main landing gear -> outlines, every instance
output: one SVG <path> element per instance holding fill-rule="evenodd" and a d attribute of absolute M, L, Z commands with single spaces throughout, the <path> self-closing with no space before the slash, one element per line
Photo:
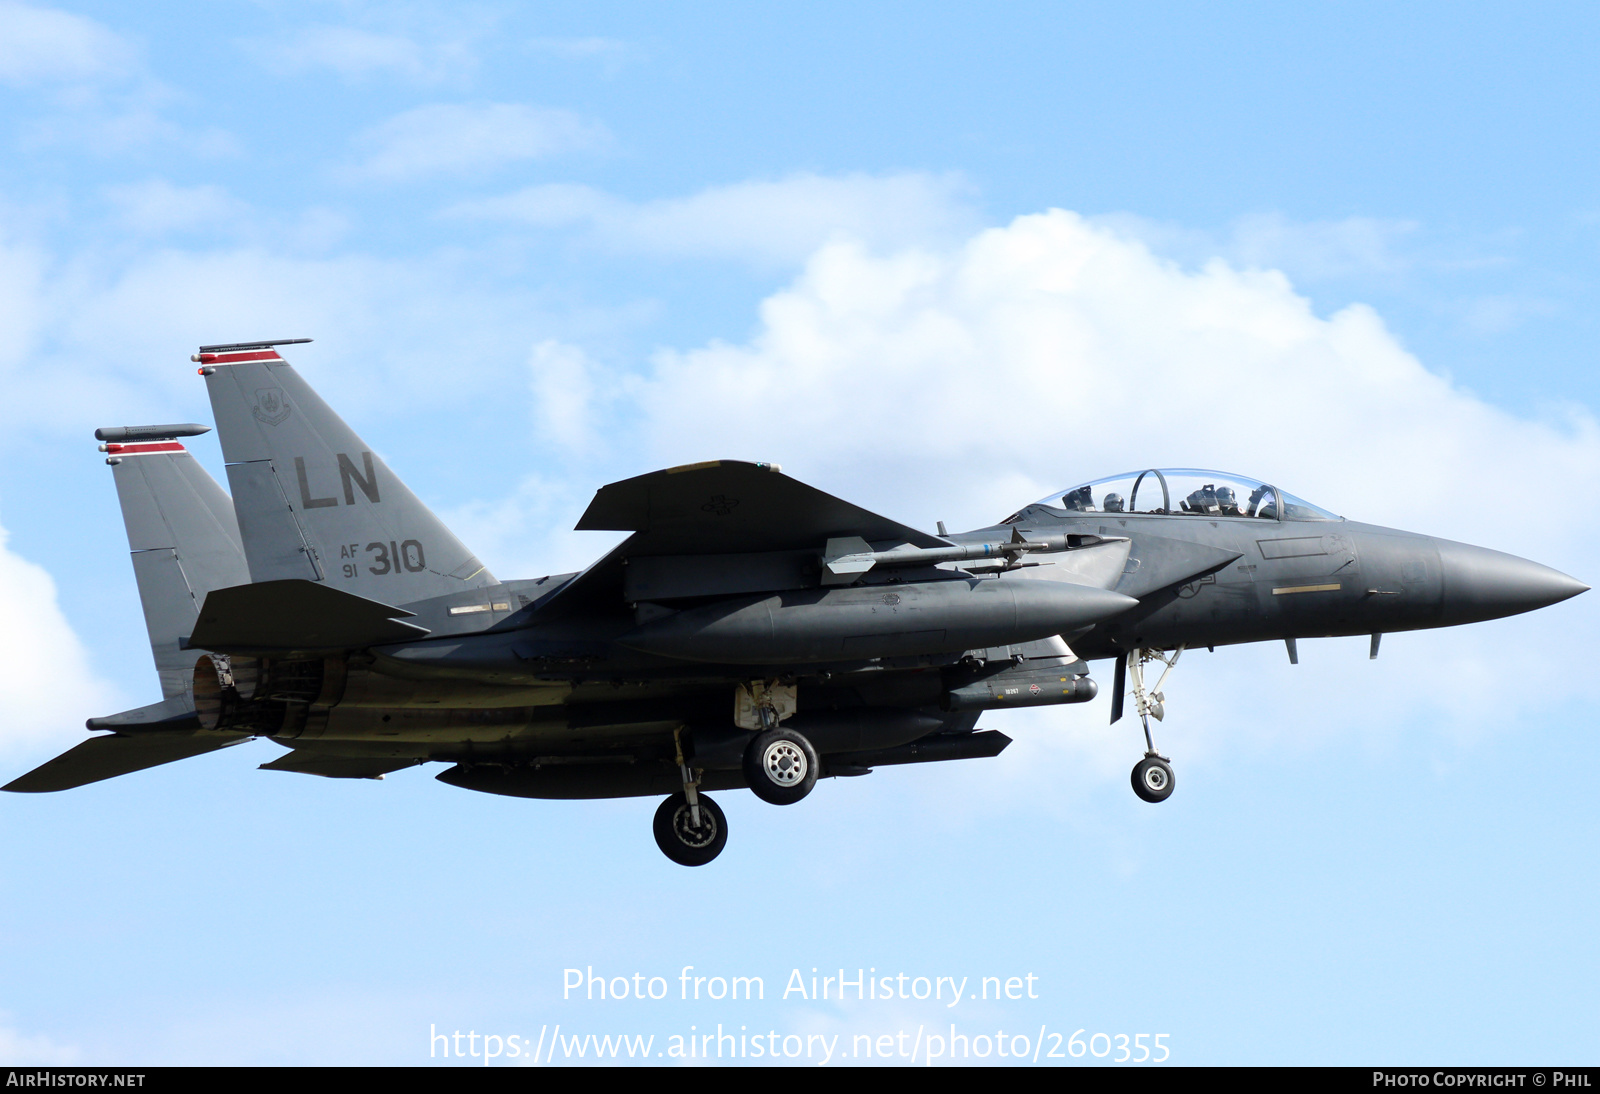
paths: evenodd
<path fill-rule="evenodd" d="M 781 727 L 780 720 L 793 711 L 793 689 L 757 682 L 738 690 L 735 723 L 742 728 L 758 730 L 743 749 L 741 767 L 748 786 L 762 800 L 775 805 L 791 805 L 805 798 L 814 787 L 821 768 L 820 757 L 811 742 L 802 733 Z M 675 755 L 684 790 L 664 800 L 655 814 L 653 830 L 657 844 L 669 859 L 683 866 L 702 866 L 716 858 L 726 844 L 728 827 L 723 811 L 707 796 L 698 792 L 702 771 L 692 768 L 684 758 L 681 728 L 674 732 Z"/>
<path fill-rule="evenodd" d="M 1179 646 L 1168 655 L 1164 650 L 1142 648 L 1128 652 L 1125 661 L 1127 676 L 1132 688 L 1137 712 L 1141 720 L 1147 746 L 1146 754 L 1132 770 L 1131 779 L 1133 790 L 1144 801 L 1154 803 L 1165 801 L 1174 789 L 1174 778 L 1169 759 L 1156 750 L 1151 736 L 1150 718 L 1160 721 L 1164 719 L 1164 695 L 1160 689 L 1177 662 L 1185 647 Z M 1144 683 L 1144 665 L 1160 661 L 1164 668 L 1154 687 L 1147 690 Z M 1116 713 L 1120 714 L 1120 691 Z"/>
<path fill-rule="evenodd" d="M 812 745 L 801 733 L 775 726 L 760 733 L 751 740 L 745 750 L 742 764 L 743 772 L 752 792 L 769 804 L 786 805 L 797 803 L 810 793 L 816 782 L 820 759 Z"/>
<path fill-rule="evenodd" d="M 735 690 L 735 725 L 756 731 L 746 746 L 742 758 L 742 770 L 750 789 L 762 800 L 775 805 L 789 805 L 801 801 L 814 787 L 820 767 L 819 755 L 804 734 L 780 726 L 783 720 L 794 713 L 795 705 L 794 685 L 784 685 L 775 681 L 753 681 Z"/>
<path fill-rule="evenodd" d="M 699 773 L 689 766 L 683 754 L 682 731 L 680 727 L 674 733 L 675 756 L 684 787 L 682 792 L 669 797 L 658 807 L 653 822 L 653 833 L 659 848 L 673 862 L 686 866 L 697 866 L 709 863 L 721 853 L 727 841 L 728 828 L 725 815 L 712 799 L 698 793 Z"/>

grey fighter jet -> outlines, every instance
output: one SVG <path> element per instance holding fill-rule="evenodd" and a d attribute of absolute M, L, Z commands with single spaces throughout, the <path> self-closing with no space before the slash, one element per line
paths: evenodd
<path fill-rule="evenodd" d="M 653 833 L 668 858 L 691 867 L 712 861 L 727 842 L 727 818 L 705 791 L 746 788 L 773 805 L 799 802 L 821 777 L 860 776 L 879 766 L 996 756 L 1010 738 L 976 726 L 984 710 L 1084 702 L 1097 694 L 1087 660 L 1113 660 L 1112 721 L 1131 695 L 1146 747 L 1131 777 L 1138 796 L 1156 803 L 1172 793 L 1173 773 L 1149 731 L 1165 714 L 1164 678 L 1185 648 L 1270 641 L 1326 636 L 1380 634 L 1493 619 L 1557 603 L 1588 587 L 1550 568 L 1494 551 L 1345 520 L 1263 482 L 1211 471 L 1153 469 L 1079 486 L 1026 507 L 994 526 L 954 535 L 919 531 L 809 487 L 771 465 L 719 460 L 661 470 L 601 487 L 577 527 L 631 533 L 584 572 L 501 582 L 440 522 L 276 351 L 285 341 L 205 346 L 198 355 L 227 466 L 231 498 L 196 464 L 180 440 L 210 431 L 203 425 L 130 426 L 97 430 L 116 482 L 163 700 L 87 723 L 98 734 L 4 787 L 26 793 L 66 789 L 264 737 L 287 750 L 262 768 L 339 778 L 371 778 L 428 761 L 451 764 L 438 779 L 470 790 L 537 798 L 661 796 Z"/>

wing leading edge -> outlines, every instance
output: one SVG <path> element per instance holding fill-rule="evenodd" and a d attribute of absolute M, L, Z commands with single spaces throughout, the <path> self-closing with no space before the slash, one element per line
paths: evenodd
<path fill-rule="evenodd" d="M 591 606 L 622 595 L 627 564 L 631 558 L 670 556 L 765 556 L 781 560 L 782 552 L 820 553 L 829 539 L 844 537 L 929 548 L 951 546 L 949 541 L 881 516 L 784 475 L 776 465 L 721 459 L 662 470 L 602 486 L 576 526 L 576 530 L 620 530 L 634 533 L 553 595 L 541 610 L 557 614 Z"/>
<path fill-rule="evenodd" d="M 787 476 L 774 465 L 722 460 L 654 472 L 603 486 L 577 524 L 577 530 L 632 530 L 631 555 L 711 554 L 821 548 L 828 538 L 856 536 L 869 541 L 896 541 L 927 548 L 949 546 L 949 542 L 854 505 Z"/>

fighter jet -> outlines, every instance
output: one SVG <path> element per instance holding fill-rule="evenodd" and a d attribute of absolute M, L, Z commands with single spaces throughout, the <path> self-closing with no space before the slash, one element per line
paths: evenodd
<path fill-rule="evenodd" d="M 8 784 L 7 791 L 59 791 L 264 737 L 287 750 L 261 768 L 338 778 L 373 778 L 430 761 L 450 764 L 437 779 L 469 790 L 536 798 L 662 797 L 653 832 L 667 858 L 689 867 L 711 862 L 727 843 L 728 820 L 706 791 L 745 788 L 776 806 L 803 800 L 820 778 L 861 776 L 879 767 L 997 756 L 1011 738 L 977 726 L 984 711 L 1085 702 L 1098 693 L 1087 662 L 1111 660 L 1113 723 L 1131 695 L 1145 741 L 1131 781 L 1141 799 L 1158 803 L 1173 793 L 1173 771 L 1150 731 L 1166 714 L 1165 680 L 1186 648 L 1282 640 L 1293 663 L 1300 637 L 1369 635 L 1374 658 L 1381 634 L 1490 620 L 1558 603 L 1588 586 L 1548 567 L 1491 550 L 1346 520 L 1261 481 L 1215 471 L 1151 469 L 1073 487 L 972 532 L 928 534 L 786 477 L 776 465 L 712 459 L 602 486 L 576 527 L 631 533 L 584 572 L 499 581 L 316 394 L 276 349 L 296 339 L 202 346 L 194 358 L 208 387 L 232 498 L 195 461 L 181 441 L 210 431 L 202 424 L 107 427 L 95 432 L 115 480 L 163 699 L 86 723 L 97 735 Z"/>

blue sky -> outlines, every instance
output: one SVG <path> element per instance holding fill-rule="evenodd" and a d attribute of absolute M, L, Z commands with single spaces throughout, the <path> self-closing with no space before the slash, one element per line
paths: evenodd
<path fill-rule="evenodd" d="M 1051 490 L 1143 465 L 1216 466 L 1264 478 L 1346 516 L 1506 549 L 1593 581 L 1600 461 L 1594 317 L 1600 262 L 1593 89 L 1600 16 L 1586 6 L 1386 5 L 861 6 L 274 4 L 0 6 L 0 417 L 15 440 L 0 468 L 1 761 L 17 773 L 82 739 L 81 721 L 157 695 L 113 491 L 90 436 L 96 425 L 210 419 L 189 355 L 199 343 L 312 335 L 291 359 L 502 577 L 579 568 L 612 540 L 569 530 L 598 484 L 717 455 L 776 461 L 801 479 L 913 524 L 984 525 Z M 1002 757 L 834 781 L 791 810 L 723 794 L 733 837 L 714 866 L 689 872 L 664 862 L 647 834 L 654 803 L 504 801 L 435 784 L 427 769 L 356 783 L 255 771 L 278 752 L 265 741 L 61 795 L 0 800 L 0 1059 L 30 1063 L 429 1063 L 429 1029 L 537 1038 L 541 1029 L 669 1037 L 716 1026 L 839 1039 L 959 1026 L 962 1035 L 1157 1034 L 1183 1063 L 1568 1062 L 1596 1056 L 1594 808 L 1580 776 L 1592 726 L 1584 651 L 1598 627 L 1588 595 L 1526 618 L 1387 638 L 1376 663 L 1357 639 L 1302 643 L 1298 668 L 1276 646 L 1189 653 L 1167 689 L 1177 793 L 1157 809 L 1130 794 L 1137 730 L 1106 725 L 1106 703 L 984 720 L 1017 740 Z M 1038 979 L 1039 999 L 961 1002 L 780 999 L 792 969 Z M 667 980 L 663 1002 L 563 1000 L 563 969 Z M 689 965 L 701 975 L 762 976 L 769 996 L 752 1004 L 675 999 Z M 214 441 L 193 448 L 221 476 Z"/>

